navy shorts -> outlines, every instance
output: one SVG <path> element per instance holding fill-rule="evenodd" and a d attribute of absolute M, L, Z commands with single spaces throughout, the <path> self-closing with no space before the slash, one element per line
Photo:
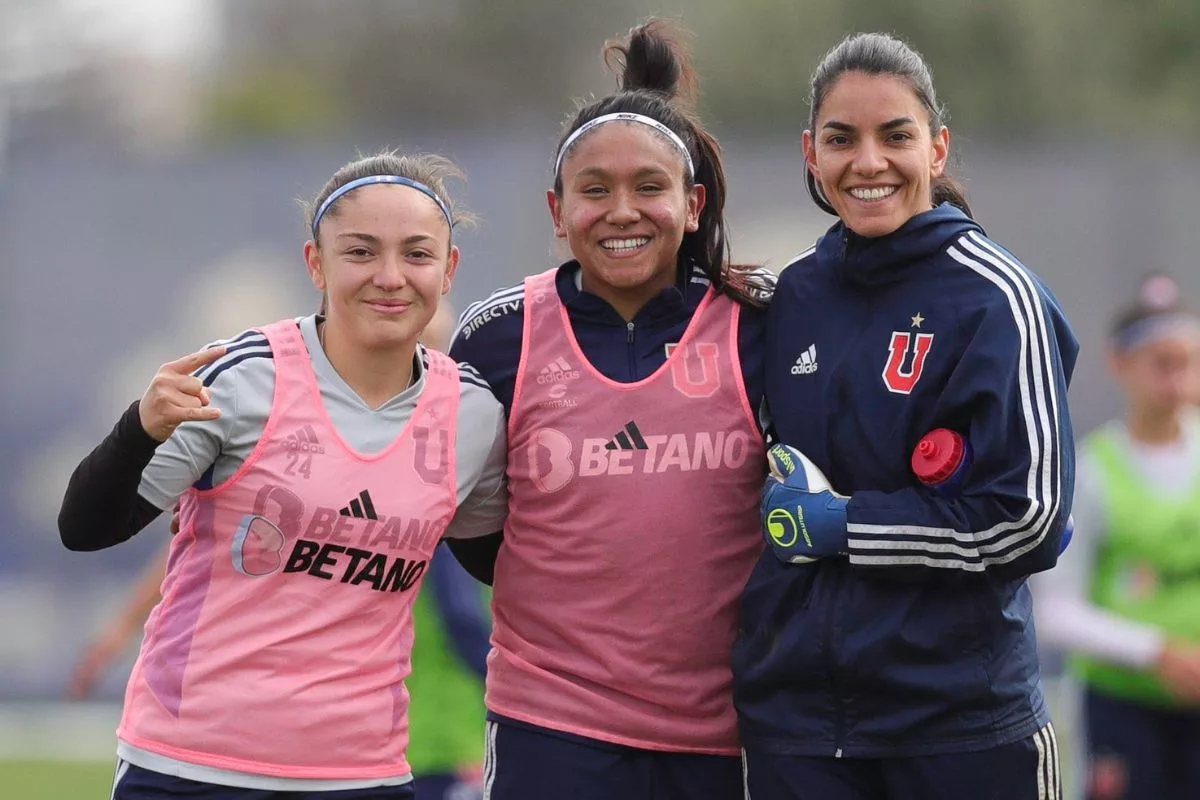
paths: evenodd
<path fill-rule="evenodd" d="M 415 796 L 412 782 L 402 785 L 347 790 L 302 792 L 247 789 L 194 781 L 148 770 L 119 760 L 111 800 L 235 800 L 413 800 Z"/>
<path fill-rule="evenodd" d="M 779 755 L 746 748 L 747 797 L 756 800 L 1062 800 L 1057 745 L 1050 725 L 1026 739 L 994 749 L 972 752 L 897 758 L 865 759 Z"/>
<path fill-rule="evenodd" d="M 508 720 L 488 721 L 484 776 L 484 797 L 490 800 L 744 800 L 742 761 L 739 757 L 653 751 L 602 742 Z"/>
<path fill-rule="evenodd" d="M 1200 797 L 1200 710 L 1173 710 L 1152 708 L 1118 699 L 1089 690 L 1085 696 L 1085 722 L 1089 745 L 1088 800 L 1193 800 Z"/>
<path fill-rule="evenodd" d="M 414 777 L 413 786 L 417 800 L 483 800 L 482 786 L 478 784 L 461 780 L 459 776 L 454 774 L 427 774 Z"/>

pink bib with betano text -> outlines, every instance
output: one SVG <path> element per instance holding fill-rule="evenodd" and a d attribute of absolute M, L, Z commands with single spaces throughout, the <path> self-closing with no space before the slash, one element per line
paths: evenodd
<path fill-rule="evenodd" d="M 133 746 L 189 763 L 268 776 L 316 779 L 366 779 L 406 775 L 408 676 L 413 635 L 411 609 L 429 560 L 456 509 L 455 442 L 459 389 L 457 365 L 443 355 L 430 351 L 424 389 L 413 416 L 395 441 L 376 455 L 356 452 L 341 439 L 325 410 L 298 323 L 288 320 L 262 328 L 271 346 L 276 373 L 273 406 L 258 446 L 235 475 L 210 491 L 190 491 L 181 499 L 181 531 L 172 542 L 162 600 L 147 622 L 145 639 L 130 680 L 118 737 Z"/>
<path fill-rule="evenodd" d="M 495 624 L 487 684 L 487 703 L 492 712 L 548 728 L 645 749 L 721 754 L 738 753 L 730 661 L 740 595 L 761 549 L 757 504 L 765 475 L 763 442 L 745 393 L 737 345 L 739 306 L 711 290 L 660 370 L 642 381 L 622 385 L 603 376 L 588 363 L 575 339 L 551 271 L 526 279 L 523 346 L 509 427 L 510 512 L 496 568 L 493 603 Z"/>

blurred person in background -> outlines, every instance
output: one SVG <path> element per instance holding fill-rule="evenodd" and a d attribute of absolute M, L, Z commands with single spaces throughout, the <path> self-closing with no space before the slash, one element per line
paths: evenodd
<path fill-rule="evenodd" d="M 413 670 L 406 682 L 411 694 L 409 763 L 413 771 L 415 792 L 418 800 L 477 800 L 481 797 L 485 733 L 484 683 L 490 646 L 491 621 L 484 588 L 466 572 L 443 546 L 430 564 L 429 587 L 419 595 L 413 611 L 416 636 L 412 656 Z"/>
<path fill-rule="evenodd" d="M 1072 543 L 1055 570 L 1037 579 L 1038 629 L 1042 644 L 1075 654 L 1073 666 L 1084 687 L 1083 710 L 1088 748 L 1088 797 L 1092 800 L 1182 800 L 1200 797 L 1200 415 L 1189 396 L 1200 359 L 1200 318 L 1182 307 L 1172 279 L 1156 275 L 1144 283 L 1137 303 L 1119 315 L 1110 334 L 1108 363 L 1125 399 L 1125 413 L 1087 436 L 1081 445 L 1074 509 L 1076 528 Z"/>
<path fill-rule="evenodd" d="M 412 672 L 406 681 L 411 697 L 409 710 L 410 742 L 407 756 L 413 775 L 413 788 L 417 796 L 426 800 L 471 800 L 480 796 L 484 737 L 483 681 L 485 676 L 491 624 L 486 601 L 479 584 L 468 575 L 450 554 L 444 553 L 430 560 L 427 591 L 419 593 L 413 608 L 415 638 L 412 650 Z M 89 698 L 106 670 L 120 658 L 143 627 L 149 614 L 159 601 L 169 550 L 168 546 L 143 571 L 116 617 L 86 649 L 72 676 L 67 695 L 76 700 Z M 453 328 L 454 317 L 448 302 L 442 301 L 420 340 L 428 347 L 444 352 Z M 178 533 L 178 512 L 172 518 L 172 533 Z"/>
<path fill-rule="evenodd" d="M 735 694 L 745 752 L 749 795 L 758 800 L 965 800 L 969 798 L 1044 800 L 1060 797 L 1055 739 L 1040 686 L 1028 575 L 1054 566 L 1070 510 L 1073 444 L 1066 397 L 1079 346 L 1055 298 L 1039 278 L 983 233 L 957 184 L 945 174 L 951 140 L 927 64 L 915 50 L 887 34 L 850 35 L 826 54 L 812 75 L 809 129 L 802 134 L 809 193 L 838 222 L 781 274 L 768 316 L 766 394 L 778 440 L 762 504 L 766 550 L 742 596 L 742 621 L 734 651 Z M 957 468 L 925 483 L 913 469 L 914 449 L 935 428 L 961 447 Z"/>
<path fill-rule="evenodd" d="M 71 673 L 66 694 L 71 700 L 85 700 L 92 696 L 107 670 L 124 655 L 125 651 L 142 631 L 148 616 L 161 599 L 161 586 L 165 575 L 170 546 L 162 549 L 146 566 L 138 576 L 130 593 L 114 617 L 86 647 Z M 172 519 L 172 532 L 177 530 L 177 513 Z"/>
<path fill-rule="evenodd" d="M 548 201 L 555 233 L 570 248 L 571 260 L 466 309 L 450 353 L 479 369 L 509 413 L 511 514 L 502 534 L 450 547 L 470 571 L 493 585 L 494 634 L 487 681 L 488 733 L 484 783 L 490 800 L 740 800 L 744 795 L 729 662 L 740 592 L 762 545 L 757 522 L 758 497 L 764 475 L 763 438 L 755 412 L 761 401 L 761 298 L 769 289 L 768 277 L 729 265 L 725 236 L 725 177 L 719 146 L 688 109 L 696 79 L 671 27 L 653 20 L 606 49 L 606 61 L 621 76 L 618 92 L 581 107 L 560 139 Z"/>
<path fill-rule="evenodd" d="M 327 313 L 274 323 L 162 366 L 141 400 L 130 406 L 112 433 L 75 469 L 58 519 L 63 543 L 72 550 L 95 550 L 125 541 L 179 500 L 181 529 L 171 542 L 160 603 L 154 609 L 128 686 L 118 738 L 117 800 L 184 796 L 214 800 L 411 798 L 407 676 L 411 660 L 413 604 L 436 546 L 443 537 L 480 535 L 500 527 L 506 514 L 504 412 L 477 374 L 417 342 L 454 278 L 459 256 L 452 231 L 465 217 L 455 210 L 444 183 L 462 173 L 440 156 L 385 153 L 350 163 L 336 172 L 310 207 L 305 259 L 313 284 L 323 293 Z"/>
<path fill-rule="evenodd" d="M 1200 407 L 1200 360 L 1197 360 L 1191 371 L 1191 378 L 1189 382 L 1189 394 L 1191 403 L 1195 406 Z"/>

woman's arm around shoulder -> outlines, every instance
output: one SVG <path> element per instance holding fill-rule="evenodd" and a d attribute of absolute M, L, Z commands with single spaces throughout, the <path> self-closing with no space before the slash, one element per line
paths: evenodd
<path fill-rule="evenodd" d="M 486 384 L 472 368 L 460 365 L 462 395 L 460 405 L 457 453 L 458 493 L 458 509 L 445 534 L 449 549 L 472 576 L 485 583 L 491 583 L 508 507 L 507 472 L 507 425 L 503 409 Z"/>

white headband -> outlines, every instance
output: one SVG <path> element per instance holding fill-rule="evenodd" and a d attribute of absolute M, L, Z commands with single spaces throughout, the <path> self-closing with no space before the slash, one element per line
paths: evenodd
<path fill-rule="evenodd" d="M 571 134 L 564 142 L 557 155 L 554 172 L 555 176 L 560 175 L 561 166 L 568 149 L 581 137 L 595 128 L 606 123 L 615 121 L 634 122 L 642 124 L 652 128 L 667 138 L 683 155 L 687 169 L 689 181 L 695 179 L 695 170 L 691 155 L 681 138 L 667 126 L 649 117 L 634 113 L 620 112 L 604 115 L 596 118 L 583 125 Z"/>

